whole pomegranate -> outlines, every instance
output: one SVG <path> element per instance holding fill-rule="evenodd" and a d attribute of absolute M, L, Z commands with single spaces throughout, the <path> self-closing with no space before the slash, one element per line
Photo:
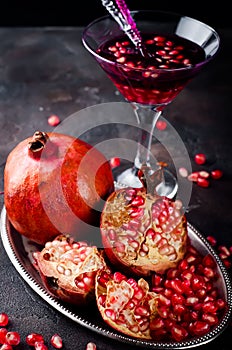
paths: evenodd
<path fill-rule="evenodd" d="M 105 262 L 101 252 L 97 248 L 96 246 L 91 246 L 83 241 L 76 241 L 68 236 L 60 235 L 53 240 L 46 243 L 44 248 L 39 252 L 34 253 L 35 262 L 35 266 L 38 270 L 40 274 L 45 287 L 52 295 L 68 303 L 79 305 L 88 303 L 95 295 L 95 277 L 97 272 L 105 267 Z"/>
<path fill-rule="evenodd" d="M 117 190 L 110 195 L 107 200 L 101 216 L 101 223 L 100 225 L 103 245 L 106 253 L 110 261 L 128 272 L 143 275 L 149 275 L 151 271 L 162 273 L 166 271 L 168 268 L 175 267 L 185 254 L 187 237 L 187 221 L 185 216 L 182 212 L 182 203 L 178 200 L 175 201 L 165 197 L 158 195 L 155 191 L 162 169 L 155 173 L 150 178 L 148 169 L 141 169 L 140 177 L 144 186 L 141 188 L 124 188 Z"/>
<path fill-rule="evenodd" d="M 39 244 L 43 244 L 61 233 L 75 236 L 86 233 L 90 227 L 99 226 L 100 214 L 105 200 L 114 189 L 113 175 L 109 164 L 103 154 L 94 147 L 79 139 L 60 133 L 48 133 L 37 131 L 34 135 L 20 142 L 9 154 L 6 163 L 4 173 L 4 201 L 9 221 L 20 234 Z"/>

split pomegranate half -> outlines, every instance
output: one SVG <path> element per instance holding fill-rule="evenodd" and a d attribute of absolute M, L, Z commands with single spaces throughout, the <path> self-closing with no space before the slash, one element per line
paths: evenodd
<path fill-rule="evenodd" d="M 130 187 L 117 190 L 112 193 L 106 201 L 101 217 L 101 222 L 100 226 L 103 244 L 107 255 L 110 261 L 115 265 L 127 272 L 145 276 L 150 274 L 151 271 L 162 273 L 168 269 L 176 266 L 178 262 L 182 259 L 186 251 L 187 229 L 187 221 L 182 208 L 182 203 L 178 200 L 175 201 L 151 191 L 148 192 L 147 187 L 135 188 Z M 150 189 L 155 189 L 153 184 Z"/>
<path fill-rule="evenodd" d="M 123 274 L 119 272 L 112 273 L 106 270 L 102 270 L 98 272 L 96 280 L 96 299 L 99 310 L 105 322 L 116 330 L 133 337 L 144 339 L 151 339 L 150 330 L 150 324 L 152 319 L 156 317 L 157 312 L 156 307 L 157 294 L 149 291 L 149 285 L 145 279 L 141 278 L 137 281 L 132 278 L 128 278 Z"/>
<path fill-rule="evenodd" d="M 50 242 L 47 242 L 41 252 L 34 253 L 35 262 L 36 262 L 35 266 L 38 270 L 41 276 L 43 282 L 47 290 L 54 296 L 66 302 L 73 304 L 79 304 L 88 303 L 95 295 L 95 277 L 97 272 L 106 266 L 101 252 L 94 246 L 90 246 L 85 242 L 77 242 L 65 235 L 60 235 Z"/>

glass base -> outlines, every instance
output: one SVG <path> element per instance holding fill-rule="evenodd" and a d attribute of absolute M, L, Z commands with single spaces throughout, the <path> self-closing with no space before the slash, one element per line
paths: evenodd
<path fill-rule="evenodd" d="M 125 170 L 120 173 L 116 172 L 114 174 L 117 189 L 118 188 L 127 187 L 131 186 L 137 188 L 142 187 L 142 184 L 137 175 L 137 170 L 133 167 L 132 167 Z M 157 186 L 156 190 L 159 195 L 168 197 L 169 198 L 174 198 L 177 192 L 178 186 L 176 177 L 168 170 L 165 168 L 163 169 L 164 181 Z"/>

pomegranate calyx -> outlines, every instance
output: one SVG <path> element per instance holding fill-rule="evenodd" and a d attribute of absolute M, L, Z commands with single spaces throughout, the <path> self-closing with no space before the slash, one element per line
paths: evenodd
<path fill-rule="evenodd" d="M 146 190 L 146 193 L 149 193 L 153 195 L 158 193 L 157 192 L 156 189 L 158 185 L 162 183 L 164 178 L 163 177 L 163 165 L 159 163 L 157 164 L 159 167 L 157 170 L 153 171 L 151 167 L 150 167 L 145 164 L 143 164 L 141 168 L 138 172 L 138 176 L 143 185 L 143 186 Z"/>
<path fill-rule="evenodd" d="M 48 137 L 47 133 L 39 131 L 35 131 L 34 136 L 33 134 L 32 139 L 33 140 L 29 141 L 28 146 L 29 150 L 33 152 L 38 152 L 42 150 L 45 146 L 46 143 L 48 139 Z"/>

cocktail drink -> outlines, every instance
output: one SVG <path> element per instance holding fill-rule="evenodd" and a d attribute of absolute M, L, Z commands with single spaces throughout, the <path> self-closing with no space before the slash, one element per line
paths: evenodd
<path fill-rule="evenodd" d="M 101 66 L 127 101 L 159 107 L 159 109 L 163 109 L 165 105 L 171 102 L 183 88 L 188 81 L 197 72 L 192 69 L 186 69 L 205 60 L 205 52 L 200 46 L 176 35 L 170 35 L 157 33 L 143 34 L 143 41 L 150 55 L 143 57 L 125 35 L 113 39 L 104 43 L 98 48 L 97 54 L 108 60 L 98 60 Z M 112 65 L 112 61 L 123 65 L 123 67 L 116 64 Z"/>
<path fill-rule="evenodd" d="M 177 14 L 153 11 L 132 11 L 131 15 L 138 28 L 145 50 L 141 51 L 130 40 L 116 21 L 110 16 L 105 16 L 95 20 L 85 28 L 82 39 L 85 46 L 108 76 L 118 90 L 134 109 L 137 122 L 141 131 L 141 135 L 138 141 L 138 149 L 133 166 L 118 174 L 117 181 L 123 184 L 138 187 L 142 186 L 137 177 L 138 171 L 144 163 L 156 171 L 157 163 L 151 155 L 151 146 L 153 138 L 153 133 L 156 122 L 165 108 L 216 54 L 220 45 L 220 40 L 216 31 L 209 26 L 195 19 Z M 177 190 L 176 177 L 164 168 L 164 181 L 159 189 L 160 194 L 173 197 Z M 150 125 L 150 132 L 147 132 L 147 125 Z"/>

